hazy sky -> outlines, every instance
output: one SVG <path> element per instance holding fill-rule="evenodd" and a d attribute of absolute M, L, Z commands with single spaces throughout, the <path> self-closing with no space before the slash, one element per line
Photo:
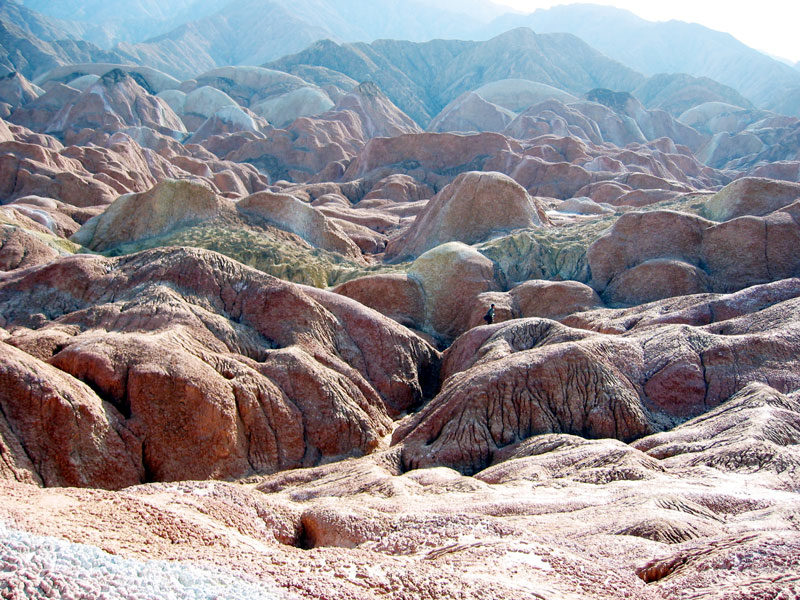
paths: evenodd
<path fill-rule="evenodd" d="M 645 19 L 653 21 L 665 21 L 673 19 L 701 24 L 712 29 L 729 33 L 748 46 L 795 62 L 800 61 L 800 3 L 796 0 L 760 0 L 745 2 L 730 0 L 725 2 L 701 0 L 612 0 L 583 0 L 587 3 L 609 5 L 626 9 Z M 538 9 L 572 2 L 540 0 L 492 0 L 497 4 L 506 5 L 527 13 Z"/>

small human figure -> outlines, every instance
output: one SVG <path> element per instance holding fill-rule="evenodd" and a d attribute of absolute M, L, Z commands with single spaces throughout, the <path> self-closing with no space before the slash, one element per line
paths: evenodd
<path fill-rule="evenodd" d="M 484 316 L 484 320 L 488 323 L 486 324 L 492 324 L 494 320 L 495 312 L 495 304 L 491 304 L 490 308 Z"/>

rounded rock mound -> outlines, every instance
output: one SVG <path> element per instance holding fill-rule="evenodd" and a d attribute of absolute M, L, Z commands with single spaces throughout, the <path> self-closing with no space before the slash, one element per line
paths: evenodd
<path fill-rule="evenodd" d="M 188 181 L 164 180 L 147 192 L 120 196 L 105 212 L 91 219 L 70 238 L 75 242 L 96 251 L 103 251 L 119 244 L 157 235 L 178 226 L 212 218 L 224 211 L 226 204 L 230 204 L 229 211 L 233 204 L 217 196 L 206 186 Z"/>
<path fill-rule="evenodd" d="M 460 175 L 431 200 L 409 229 L 400 236 L 389 241 L 386 252 L 387 258 L 398 259 L 417 256 L 439 245 L 453 241 L 471 244 L 479 242 L 489 237 L 494 233 L 548 225 L 549 220 L 541 203 L 510 177 L 497 172 L 482 172 L 472 171 Z"/>
<path fill-rule="evenodd" d="M 757 177 L 744 177 L 729 184 L 708 200 L 704 209 L 706 216 L 714 221 L 725 221 L 746 215 L 763 216 L 789 205 L 800 198 L 800 183 L 780 181 Z"/>

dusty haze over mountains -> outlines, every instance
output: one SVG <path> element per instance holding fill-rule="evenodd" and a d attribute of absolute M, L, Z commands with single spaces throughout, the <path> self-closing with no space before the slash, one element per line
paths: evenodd
<path fill-rule="evenodd" d="M 648 20 L 619 8 L 586 4 L 515 13 L 486 1 L 304 0 L 0 1 L 0 598 L 527 599 L 800 599 L 800 256 L 800 71 L 722 32 L 680 20 Z M 776 40 L 790 12 L 774 16 Z"/>

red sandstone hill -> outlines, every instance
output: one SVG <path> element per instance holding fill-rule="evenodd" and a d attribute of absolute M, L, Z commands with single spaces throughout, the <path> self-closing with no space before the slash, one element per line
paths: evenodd
<path fill-rule="evenodd" d="M 712 598 L 800 596 L 794 565 L 800 555 L 795 519 L 800 437 L 798 203 L 797 119 L 755 109 L 723 86 L 692 79 L 692 93 L 671 95 L 668 76 L 648 88 L 670 111 L 656 110 L 625 90 L 641 78 L 565 37 L 517 31 L 488 42 L 321 44 L 278 64 L 292 73 L 257 67 L 219 67 L 181 81 L 140 65 L 63 65 L 31 83 L 17 73 L 0 83 L 0 596 L 37 598 L 129 595 L 191 597 L 198 588 L 222 597 L 381 598 Z M 435 114 L 447 105 L 428 132 L 410 118 Z M 515 46 L 531 50 L 506 61 L 496 58 Z M 447 57 L 444 72 L 430 65 Z"/>

